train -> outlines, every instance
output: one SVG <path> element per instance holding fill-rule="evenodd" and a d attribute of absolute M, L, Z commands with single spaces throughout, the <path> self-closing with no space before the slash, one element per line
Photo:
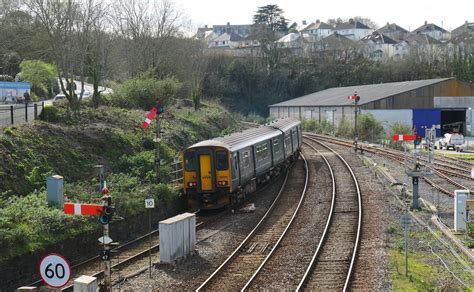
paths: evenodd
<path fill-rule="evenodd" d="M 199 209 L 214 209 L 237 205 L 249 194 L 255 191 L 259 185 L 263 184 L 279 173 L 298 157 L 302 142 L 302 130 L 300 121 L 292 118 L 284 118 L 253 128 L 221 137 L 199 142 L 189 147 L 182 152 L 183 183 L 182 190 L 186 197 L 190 208 Z"/>

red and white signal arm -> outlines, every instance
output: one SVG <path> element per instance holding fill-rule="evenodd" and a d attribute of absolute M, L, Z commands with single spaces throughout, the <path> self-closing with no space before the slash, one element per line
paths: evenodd
<path fill-rule="evenodd" d="M 416 139 L 416 135 L 412 134 L 402 134 L 398 135 L 393 135 L 392 140 L 395 141 L 414 141 Z"/>
<path fill-rule="evenodd" d="M 43 281 L 49 286 L 53 288 L 58 288 L 62 287 L 68 283 L 70 279 L 71 275 L 71 270 L 69 264 L 64 257 L 58 254 L 53 253 L 46 256 L 42 259 L 40 263 L 39 268 L 40 275 Z"/>

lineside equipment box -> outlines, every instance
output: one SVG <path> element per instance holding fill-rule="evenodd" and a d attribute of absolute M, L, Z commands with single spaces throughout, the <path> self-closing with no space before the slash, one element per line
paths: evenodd
<path fill-rule="evenodd" d="M 177 260 L 186 257 L 194 250 L 194 246 L 196 242 L 196 216 L 192 213 L 184 213 L 176 216 L 159 222 L 160 253 L 160 262 L 165 263 L 173 263 Z"/>

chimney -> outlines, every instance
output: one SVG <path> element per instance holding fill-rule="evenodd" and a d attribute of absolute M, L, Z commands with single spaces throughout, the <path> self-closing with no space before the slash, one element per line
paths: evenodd
<path fill-rule="evenodd" d="M 426 19 L 424 23 L 426 26 L 427 22 Z"/>
<path fill-rule="evenodd" d="M 307 24 L 306 20 L 303 20 L 302 24 L 303 22 L 303 25 L 307 25 Z"/>
<path fill-rule="evenodd" d="M 207 29 L 208 27 L 208 25 L 203 26 Z"/>
<path fill-rule="evenodd" d="M 227 22 L 227 26 L 230 26 L 230 22 Z"/>
<path fill-rule="evenodd" d="M 316 23 L 320 23 L 320 20 L 318 19 L 317 18 Z"/>

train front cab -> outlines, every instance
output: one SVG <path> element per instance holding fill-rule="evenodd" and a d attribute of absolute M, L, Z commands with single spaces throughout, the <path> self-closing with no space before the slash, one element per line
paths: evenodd
<path fill-rule="evenodd" d="M 186 150 L 183 154 L 183 188 L 191 208 L 204 209 L 211 209 L 220 208 L 230 203 L 230 198 L 228 195 L 232 190 L 231 160 L 228 149 L 214 147 L 200 147 Z"/>

